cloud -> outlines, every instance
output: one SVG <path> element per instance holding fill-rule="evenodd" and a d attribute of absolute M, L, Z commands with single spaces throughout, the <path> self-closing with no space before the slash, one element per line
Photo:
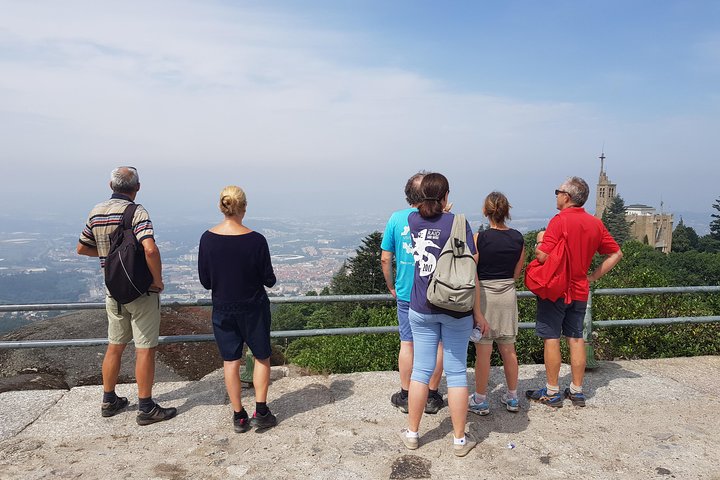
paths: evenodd
<path fill-rule="evenodd" d="M 408 175 L 421 168 L 444 171 L 454 183 L 458 207 L 479 210 L 479 193 L 498 187 L 519 200 L 514 203 L 528 209 L 537 208 L 537 196 L 532 189 L 548 190 L 570 173 L 594 177 L 598 168 L 595 160 L 603 139 L 617 151 L 632 148 L 637 139 L 630 136 L 623 119 L 608 117 L 591 103 L 526 101 L 520 91 L 513 97 L 480 91 L 454 91 L 438 76 L 392 67 L 381 61 L 371 64 L 346 61 L 357 51 L 364 51 L 363 58 L 383 58 L 382 43 L 366 34 L 344 32 L 269 8 L 249 8 L 221 2 L 125 2 L 113 5 L 79 2 L 4 2 L 0 22 L 0 140 L 4 159 L 12 160 L 7 196 L 30 178 L 38 184 L 48 180 L 28 173 L 40 171 L 53 180 L 69 177 L 104 188 L 106 172 L 120 162 L 139 166 L 159 203 L 181 187 L 185 193 L 174 206 L 180 208 L 198 198 L 214 206 L 215 189 L 228 182 L 251 183 L 249 190 L 271 211 L 281 205 L 297 209 L 297 199 L 325 193 L 324 209 L 351 210 L 363 198 L 362 208 L 384 210 L 402 200 L 401 187 Z M 677 122 L 647 122 L 637 128 L 643 139 L 667 138 Z M 698 119 L 686 119 L 680 124 L 691 135 Z M 650 146 L 637 151 L 652 158 Z"/>

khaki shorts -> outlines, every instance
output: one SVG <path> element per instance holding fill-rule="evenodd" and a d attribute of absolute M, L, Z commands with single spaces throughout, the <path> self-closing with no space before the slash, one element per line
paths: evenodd
<path fill-rule="evenodd" d="M 158 344 L 160 321 L 160 301 L 159 294 L 149 292 L 128 304 L 120 305 L 120 312 L 118 313 L 118 302 L 110 296 L 106 296 L 106 310 L 108 318 L 108 341 L 112 344 L 126 344 L 134 339 L 135 348 L 155 348 Z"/>
<path fill-rule="evenodd" d="M 487 345 L 492 345 L 493 341 L 499 345 L 506 344 L 516 344 L 516 336 L 501 336 L 503 337 L 493 338 L 482 337 L 477 343 Z"/>

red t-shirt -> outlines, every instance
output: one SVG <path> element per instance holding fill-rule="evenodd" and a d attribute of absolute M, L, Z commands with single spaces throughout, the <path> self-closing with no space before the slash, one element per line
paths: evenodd
<path fill-rule="evenodd" d="M 549 255 L 555 246 L 563 231 L 563 220 L 567 225 L 567 245 L 570 257 L 571 269 L 570 301 L 575 300 L 586 301 L 589 293 L 588 271 L 595 253 L 605 255 L 617 252 L 620 248 L 610 234 L 601 220 L 585 212 L 584 208 L 576 207 L 572 207 L 564 209 L 551 219 L 538 250 Z"/>

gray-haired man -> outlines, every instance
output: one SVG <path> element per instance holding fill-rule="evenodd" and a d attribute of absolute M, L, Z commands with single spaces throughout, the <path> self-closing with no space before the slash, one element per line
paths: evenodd
<path fill-rule="evenodd" d="M 154 239 L 154 230 L 147 211 L 139 204 L 132 219 L 133 232 L 144 250 L 145 258 L 153 280 L 148 292 L 128 304 L 121 305 L 107 293 L 106 308 L 108 319 L 108 345 L 102 366 L 103 388 L 102 417 L 111 417 L 125 409 L 129 403 L 127 398 L 116 396 L 115 389 L 121 365 L 121 358 L 127 343 L 134 339 L 136 354 L 135 374 L 138 387 L 139 410 L 136 421 L 141 426 L 173 418 L 178 411 L 174 408 L 164 408 L 152 401 L 152 388 L 154 380 L 156 347 L 158 343 L 160 320 L 160 303 L 159 294 L 163 289 L 161 257 Z M 99 257 L 102 269 L 110 248 L 109 235 L 121 224 L 124 210 L 133 203 L 140 188 L 138 172 L 134 167 L 118 167 L 111 172 L 110 187 L 113 193 L 110 199 L 97 205 L 91 210 L 77 246 L 77 254 Z"/>

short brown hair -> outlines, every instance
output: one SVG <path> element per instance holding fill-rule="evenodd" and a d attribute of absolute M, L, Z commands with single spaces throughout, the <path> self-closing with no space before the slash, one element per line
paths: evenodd
<path fill-rule="evenodd" d="M 504 224 L 506 220 L 511 219 L 510 214 L 510 210 L 511 206 L 506 196 L 500 192 L 494 191 L 487 195 L 485 200 L 483 209 L 484 215 L 497 224 Z"/>

